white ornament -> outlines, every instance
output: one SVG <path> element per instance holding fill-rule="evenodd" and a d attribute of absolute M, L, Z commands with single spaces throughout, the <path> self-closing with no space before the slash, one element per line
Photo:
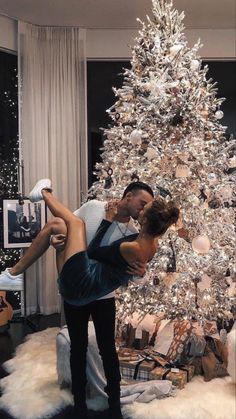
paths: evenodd
<path fill-rule="evenodd" d="M 176 44 L 172 46 L 169 51 L 170 51 L 170 55 L 173 57 L 175 57 L 178 52 L 183 48 L 183 44 Z"/>
<path fill-rule="evenodd" d="M 197 71 L 199 69 L 200 63 L 198 60 L 195 59 L 191 61 L 190 67 L 192 71 Z"/>
<path fill-rule="evenodd" d="M 149 148 L 148 146 L 147 151 L 144 156 L 148 158 L 148 160 L 151 160 L 155 158 L 155 156 L 156 158 L 158 154 L 157 154 L 156 150 L 150 147 Z"/>
<path fill-rule="evenodd" d="M 202 291 L 203 291 L 210 288 L 210 287 L 212 280 L 208 275 L 204 274 L 201 279 L 201 280 L 197 285 L 201 292 Z"/>
<path fill-rule="evenodd" d="M 197 235 L 192 241 L 192 247 L 194 251 L 200 254 L 206 254 L 209 252 L 211 245 L 209 238 L 205 235 Z"/>
<path fill-rule="evenodd" d="M 225 116 L 224 115 L 223 111 L 219 110 L 217 111 L 216 111 L 215 116 L 217 119 L 221 119 Z"/>
<path fill-rule="evenodd" d="M 185 178 L 191 176 L 191 172 L 190 168 L 186 165 L 180 164 L 178 164 L 176 168 L 175 177 L 178 178 Z"/>
<path fill-rule="evenodd" d="M 212 186 L 216 184 L 217 184 L 218 180 L 217 175 L 214 173 L 209 173 L 207 177 L 209 185 Z"/>
<path fill-rule="evenodd" d="M 132 131 L 130 135 L 130 141 L 133 146 L 137 145 L 141 145 L 142 141 L 142 131 L 136 129 Z"/>

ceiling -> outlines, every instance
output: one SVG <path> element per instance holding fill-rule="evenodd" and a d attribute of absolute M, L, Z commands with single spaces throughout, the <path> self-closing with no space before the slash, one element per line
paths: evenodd
<path fill-rule="evenodd" d="M 9 0 L 0 0 L 0 14 L 35 24 L 39 25 L 60 26 L 76 26 L 90 28 L 133 28 L 137 27 L 136 16 L 144 20 L 147 13 L 151 16 L 151 0 Z M 184 23 L 187 28 L 197 28 L 228 29 L 236 28 L 236 0 L 173 0 L 174 6 L 180 11 L 185 10 L 185 17 Z"/>

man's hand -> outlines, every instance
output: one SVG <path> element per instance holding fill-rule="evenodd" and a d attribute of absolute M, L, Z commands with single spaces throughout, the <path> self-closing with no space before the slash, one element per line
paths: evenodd
<path fill-rule="evenodd" d="M 118 203 L 121 201 L 117 200 L 112 200 L 108 202 L 105 207 L 105 217 L 107 221 L 113 222 L 113 221 L 117 214 L 117 211 Z"/>
<path fill-rule="evenodd" d="M 145 275 L 146 271 L 147 263 L 144 263 L 137 261 L 130 264 L 132 266 L 127 269 L 127 273 L 132 274 L 130 275 L 142 277 Z"/>
<path fill-rule="evenodd" d="M 62 234 L 55 234 L 57 235 L 52 235 L 50 238 L 50 244 L 58 251 L 60 251 L 64 250 L 66 242 L 66 235 Z"/>

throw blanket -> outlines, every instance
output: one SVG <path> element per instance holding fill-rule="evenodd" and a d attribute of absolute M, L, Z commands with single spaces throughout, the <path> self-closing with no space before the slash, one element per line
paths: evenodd
<path fill-rule="evenodd" d="M 171 382 L 167 380 L 163 381 L 159 380 L 155 380 L 144 382 L 139 382 L 131 383 L 126 380 L 121 383 L 121 404 L 127 404 L 131 403 L 135 400 L 143 403 L 148 402 L 156 398 L 161 398 L 175 395 L 175 389 Z M 92 398 L 97 396 L 101 396 L 107 399 L 107 394 L 103 391 L 106 384 L 102 363 L 97 344 L 94 327 L 92 322 L 89 322 L 89 342 L 87 354 L 87 375 L 89 387 L 89 392 L 88 396 Z M 57 364 L 58 380 L 61 387 L 69 386 L 71 382 L 70 365 L 69 361 L 70 357 L 70 340 L 67 327 L 63 327 L 57 335 Z"/>

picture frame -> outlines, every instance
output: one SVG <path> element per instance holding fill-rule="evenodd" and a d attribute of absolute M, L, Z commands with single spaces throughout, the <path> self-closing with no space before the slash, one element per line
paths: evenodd
<path fill-rule="evenodd" d="M 25 199 L 21 205 L 18 200 L 8 199 L 3 201 L 3 210 L 4 248 L 22 248 L 29 247 L 33 240 L 45 224 L 46 220 L 46 208 L 44 200 L 33 204 L 29 199 Z"/>

